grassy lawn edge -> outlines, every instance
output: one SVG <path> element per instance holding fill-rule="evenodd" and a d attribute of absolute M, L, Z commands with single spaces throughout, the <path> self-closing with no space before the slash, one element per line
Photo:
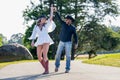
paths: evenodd
<path fill-rule="evenodd" d="M 103 54 L 91 59 L 86 59 L 81 62 L 85 63 L 90 64 L 102 65 L 107 66 L 120 67 L 120 53 L 115 53 L 113 54 Z"/>

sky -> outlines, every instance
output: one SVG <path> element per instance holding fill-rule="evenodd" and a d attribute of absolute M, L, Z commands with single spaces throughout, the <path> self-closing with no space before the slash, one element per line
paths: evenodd
<path fill-rule="evenodd" d="M 21 11 L 26 10 L 24 9 L 28 6 L 26 5 L 30 5 L 30 0 L 0 0 L 0 32 L 1 34 L 2 32 L 3 36 L 7 37 L 8 41 L 13 34 L 22 33 L 24 34 L 26 29 L 26 27 L 27 26 L 23 25 L 24 20 L 22 16 L 23 12 Z M 113 23 L 117 25 L 120 25 L 119 22 L 117 22 L 113 20 Z M 40 0 L 31 0 L 36 2 Z M 120 21 L 120 17 L 119 16 L 117 20 Z M 120 0 L 118 0 L 119 2 L 117 3 L 120 3 Z"/>
<path fill-rule="evenodd" d="M 28 5 L 30 5 L 30 0 L 0 0 L 0 33 L 4 34 L 2 35 L 6 37 L 7 37 L 8 41 L 12 35 L 15 34 L 20 33 L 24 33 L 26 29 L 25 25 L 23 25 L 24 19 L 22 16 L 23 12 L 27 6 Z"/>

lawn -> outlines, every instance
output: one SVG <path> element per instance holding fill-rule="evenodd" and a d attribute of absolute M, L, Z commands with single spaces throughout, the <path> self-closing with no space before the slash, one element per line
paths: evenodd
<path fill-rule="evenodd" d="M 109 66 L 120 67 L 120 53 L 116 53 L 112 54 L 105 54 L 99 55 L 96 57 L 91 59 L 87 59 L 85 55 L 85 58 L 82 57 L 82 62 L 84 63 L 91 64 L 102 65 Z M 21 63 L 26 62 L 34 62 L 39 60 L 22 60 L 20 61 L 16 61 L 8 62 L 4 62 L 0 63 L 0 69 L 8 65 L 13 64 Z M 77 60 L 79 60 L 78 58 Z"/>
<path fill-rule="evenodd" d="M 93 64 L 102 65 L 109 66 L 120 67 L 120 53 L 115 53 L 113 54 L 106 54 L 100 55 L 96 57 L 91 59 L 87 59 L 82 61 L 84 63 Z"/>

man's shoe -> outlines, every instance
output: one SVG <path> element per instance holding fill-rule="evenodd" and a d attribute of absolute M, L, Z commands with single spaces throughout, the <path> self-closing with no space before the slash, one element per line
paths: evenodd
<path fill-rule="evenodd" d="M 58 72 L 58 68 L 55 68 L 55 72 Z"/>
<path fill-rule="evenodd" d="M 66 70 L 65 73 L 69 73 L 69 70 Z"/>

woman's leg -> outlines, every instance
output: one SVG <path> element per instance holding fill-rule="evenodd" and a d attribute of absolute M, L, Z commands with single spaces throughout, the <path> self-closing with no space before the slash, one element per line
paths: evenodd
<path fill-rule="evenodd" d="M 43 46 L 43 55 L 45 63 L 45 73 L 43 74 L 48 74 L 49 72 L 49 66 L 48 53 L 49 47 L 49 43 L 44 43 Z"/>
<path fill-rule="evenodd" d="M 42 45 L 38 45 L 37 48 L 37 55 L 39 62 L 41 62 L 43 58 L 42 57 L 43 48 L 42 50 L 43 46 Z"/>
<path fill-rule="evenodd" d="M 47 56 L 49 48 L 49 43 L 44 43 L 43 46 L 43 55 L 45 62 L 48 60 L 48 54 Z"/>
<path fill-rule="evenodd" d="M 37 56 L 39 61 L 42 65 L 45 70 L 45 62 L 42 56 L 43 50 L 43 45 L 38 45 L 37 48 Z"/>

